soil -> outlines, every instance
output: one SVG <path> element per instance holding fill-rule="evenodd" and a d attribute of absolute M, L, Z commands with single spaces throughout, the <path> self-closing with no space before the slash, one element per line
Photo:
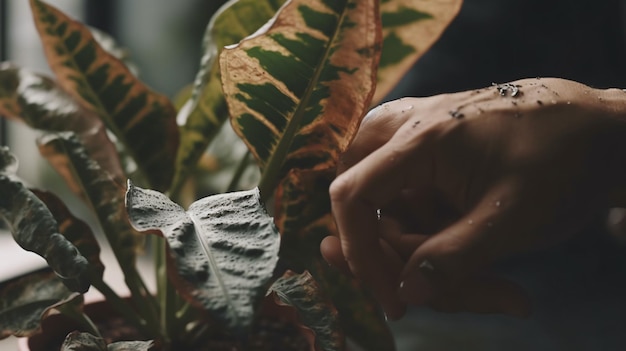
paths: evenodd
<path fill-rule="evenodd" d="M 310 350 L 308 335 L 302 332 L 285 311 L 280 309 L 284 307 L 269 304 L 264 309 L 260 318 L 250 332 L 245 342 L 230 335 L 222 334 L 211 336 L 209 340 L 196 347 L 190 347 L 186 345 L 171 345 L 170 350 L 207 351 L 263 351 L 270 350 L 299 351 Z M 127 324 L 124 319 L 113 313 L 106 303 L 99 302 L 86 305 L 84 310 L 93 320 L 107 343 L 128 340 L 146 340 L 134 326 Z M 59 351 L 65 337 L 69 332 L 79 329 L 74 321 L 63 315 L 55 314 L 44 319 L 42 323 L 43 333 L 35 335 L 29 338 L 28 344 L 31 351 Z M 153 351 L 160 351 L 159 345 L 155 345 Z"/>
<path fill-rule="evenodd" d="M 216 337 L 204 343 L 204 345 L 191 348 L 187 345 L 172 345 L 171 350 L 216 351 L 273 351 L 277 350 L 294 351 L 302 351 L 309 350 L 308 342 L 294 325 L 274 320 L 266 319 L 261 319 L 256 327 L 251 332 L 247 341 L 247 345 L 244 345 L 242 341 L 226 336 Z M 104 323 L 98 323 L 97 325 L 107 343 L 124 340 L 145 340 L 134 327 L 130 326 L 121 318 L 114 318 Z"/>
<path fill-rule="evenodd" d="M 171 350 L 210 351 L 272 351 L 276 350 L 295 351 L 305 351 L 310 349 L 308 342 L 295 325 L 271 319 L 261 319 L 256 326 L 250 333 L 246 343 L 233 337 L 223 336 L 216 337 L 206 342 L 202 346 L 192 347 L 185 345 L 172 345 Z M 107 343 L 128 340 L 145 340 L 137 329 L 127 323 L 120 317 L 112 317 L 103 322 L 96 322 L 97 326 Z M 45 340 L 38 340 L 36 347 L 31 341 L 30 346 L 32 351 L 58 351 L 66 334 L 64 331 L 64 335 L 50 336 Z M 157 346 L 152 349 L 157 351 L 161 349 Z"/>

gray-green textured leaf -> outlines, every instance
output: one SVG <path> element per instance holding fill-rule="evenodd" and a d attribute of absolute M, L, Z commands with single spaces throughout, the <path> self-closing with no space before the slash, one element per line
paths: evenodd
<path fill-rule="evenodd" d="M 67 335 L 61 347 L 61 351 L 107 351 L 107 346 L 105 340 L 101 338 L 88 333 L 74 331 Z"/>
<path fill-rule="evenodd" d="M 287 305 L 292 306 L 297 310 L 301 323 L 315 333 L 315 340 L 316 348 L 323 351 L 340 350 L 345 350 L 345 338 L 339 324 L 338 313 L 330 300 L 323 295 L 322 291 L 311 275 L 307 272 L 300 274 L 288 271 L 272 285 L 271 290 L 276 293 L 281 302 Z"/>
<path fill-rule="evenodd" d="M 87 259 L 83 257 L 75 246 L 59 233 L 58 224 L 44 203 L 25 186 L 19 178 L 13 173 L 17 167 L 16 159 L 5 146 L 0 151 L 0 202 L 0 216 L 8 225 L 16 242 L 25 250 L 34 252 L 46 259 L 47 263 L 52 269 L 63 281 L 70 290 L 83 293 L 87 291 L 90 285 Z"/>
<path fill-rule="evenodd" d="M 126 198 L 126 205 L 130 221 L 136 229 L 142 231 L 159 231 L 167 240 L 176 271 L 173 275 L 181 294 L 211 312 L 214 317 L 236 332 L 242 332 L 252 323 L 255 312 L 272 278 L 278 259 L 280 236 L 275 227 L 272 218 L 268 216 L 259 199 L 258 189 L 210 196 L 194 202 L 187 211 L 158 192 L 139 188 L 129 183 Z"/>
<path fill-rule="evenodd" d="M 82 305 L 82 295 L 72 292 L 65 287 L 61 280 L 52 273 L 47 272 L 43 273 L 33 273 L 0 286 L 0 340 L 11 335 L 22 337 L 31 336 L 40 330 L 41 320 L 47 316 L 51 310 L 66 304 Z"/>
<path fill-rule="evenodd" d="M 149 351 L 155 343 L 152 341 L 127 341 L 117 342 L 106 345 L 105 340 L 88 333 L 83 333 L 76 331 L 67 335 L 67 336 L 61 348 L 61 351 Z"/>

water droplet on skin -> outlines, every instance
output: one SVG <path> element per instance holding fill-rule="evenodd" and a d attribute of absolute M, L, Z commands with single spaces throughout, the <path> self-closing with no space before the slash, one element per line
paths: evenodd
<path fill-rule="evenodd" d="M 501 203 L 499 200 L 495 202 L 495 206 L 498 207 L 500 207 Z"/>
<path fill-rule="evenodd" d="M 410 110 L 414 108 L 414 106 L 412 105 L 410 105 L 405 108 L 408 110 Z"/>
<path fill-rule="evenodd" d="M 554 100 L 551 100 L 552 105 L 553 104 L 557 104 L 556 100 L 552 99 Z"/>
<path fill-rule="evenodd" d="M 473 224 L 473 220 L 469 219 L 471 220 L 468 220 L 468 224 Z"/>
<path fill-rule="evenodd" d="M 567 101 L 566 104 L 569 105 L 571 104 L 571 101 Z"/>

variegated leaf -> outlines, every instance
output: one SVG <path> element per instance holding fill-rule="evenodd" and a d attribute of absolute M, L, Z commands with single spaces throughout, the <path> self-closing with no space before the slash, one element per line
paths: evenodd
<path fill-rule="evenodd" d="M 302 171 L 296 170 L 292 171 L 279 187 L 275 199 L 275 222 L 281 234 L 281 257 L 287 261 L 289 266 L 299 271 L 309 269 L 321 255 L 319 248 L 320 243 L 325 236 L 334 234 L 336 230 L 330 209 L 330 198 L 328 192 L 329 186 L 335 175 L 334 169 L 323 171 Z"/>
<path fill-rule="evenodd" d="M 100 247 L 94 234 L 90 227 L 84 222 L 73 215 L 62 201 L 57 196 L 50 192 L 33 189 L 31 191 L 46 205 L 52 215 L 58 223 L 59 231 L 66 239 L 72 243 L 87 260 L 89 263 L 90 276 L 93 281 L 102 279 L 104 271 L 104 265 L 100 259 Z"/>
<path fill-rule="evenodd" d="M 129 50 L 126 48 L 119 45 L 115 39 L 109 34 L 98 29 L 93 27 L 88 27 L 91 33 L 96 41 L 104 50 L 120 60 L 124 63 L 132 74 L 136 76 L 138 75 L 138 69 L 136 64 L 131 60 Z"/>
<path fill-rule="evenodd" d="M 105 340 L 101 338 L 88 333 L 81 332 L 77 331 L 73 331 L 67 335 L 61 346 L 61 351 L 107 351 L 107 346 Z"/>
<path fill-rule="evenodd" d="M 204 55 L 201 60 L 200 69 L 196 77 L 191 97 L 180 111 L 177 117 L 181 135 L 181 144 L 177 155 L 176 172 L 173 184 L 177 186 L 182 186 L 183 181 L 196 165 L 199 159 L 213 139 L 228 116 L 226 105 L 221 87 L 219 66 L 216 59 L 219 53 L 225 45 L 234 44 L 255 31 L 270 19 L 285 0 L 231 0 L 222 6 L 213 16 L 206 29 L 203 42 Z"/>
<path fill-rule="evenodd" d="M 126 147 L 153 187 L 163 190 L 170 186 L 173 175 L 173 167 L 179 138 L 175 120 L 175 111 L 170 101 L 164 96 L 151 91 L 130 72 L 124 63 L 99 46 L 86 26 L 70 18 L 55 8 L 39 0 L 30 0 L 33 16 L 42 41 L 48 62 L 62 87 L 86 108 L 96 112 L 106 125 Z"/>
<path fill-rule="evenodd" d="M 287 305 L 292 306 L 296 309 L 301 323 L 315 333 L 315 342 L 316 350 L 320 351 L 345 350 L 345 337 L 342 332 L 340 325 L 337 311 L 330 300 L 328 300 L 312 276 L 307 271 L 301 274 L 297 274 L 291 271 L 288 271 L 273 284 L 270 290 L 275 293 L 280 302 Z"/>
<path fill-rule="evenodd" d="M 25 123 L 35 129 L 53 132 L 71 131 L 77 134 L 94 160 L 112 177 L 122 185 L 125 179 L 115 146 L 108 137 L 105 127 L 95 113 L 80 106 L 70 95 L 66 93 L 51 79 L 43 75 L 35 73 L 11 63 L 6 62 L 0 64 L 0 115 Z M 85 196 L 74 180 L 68 179 L 70 188 L 81 197 Z"/>
<path fill-rule="evenodd" d="M 347 335 L 364 350 L 368 351 L 389 350 L 395 350 L 395 341 L 378 303 L 370 293 L 355 279 L 344 274 L 329 266 L 323 259 L 319 258 L 317 263 L 313 265 L 310 272 L 326 294 L 330 297 L 338 311 L 342 328 Z"/>
<path fill-rule="evenodd" d="M 14 155 L 9 152 L 8 148 L 2 147 L 0 151 L 0 218 L 6 222 L 17 244 L 27 251 L 31 251 L 46 259 L 47 263 L 69 289 L 82 293 L 86 292 L 90 287 L 89 266 L 87 259 L 83 257 L 76 247 L 61 234 L 56 221 L 45 204 L 30 191 L 15 174 L 17 167 L 17 161 Z"/>
<path fill-rule="evenodd" d="M 67 335 L 61 347 L 61 351 L 148 351 L 152 349 L 154 345 L 154 341 L 125 341 L 115 342 L 107 345 L 105 340 L 101 338 L 88 333 L 83 333 L 75 331 Z"/>
<path fill-rule="evenodd" d="M 292 171 L 279 187 L 276 198 L 276 223 L 282 235 L 281 258 L 285 260 L 287 265 L 302 270 L 309 270 L 315 279 L 331 299 L 339 312 L 341 325 L 346 334 L 366 350 L 394 350 L 394 342 L 385 320 L 381 314 L 377 303 L 354 278 L 345 276 L 324 264 L 319 248 L 321 241 L 326 235 L 336 235 L 336 228 L 331 213 L 328 188 L 335 175 L 333 168 L 323 172 L 315 171 Z"/>
<path fill-rule="evenodd" d="M 237 332 L 243 332 L 249 327 L 272 278 L 278 259 L 280 236 L 275 227 L 272 218 L 267 215 L 263 206 L 260 202 L 258 189 L 210 196 L 194 202 L 187 211 L 158 192 L 136 187 L 129 183 L 126 198 L 126 205 L 129 218 L 138 231 L 157 231 L 166 238 L 174 265 L 168 267 L 180 294 L 207 310 L 227 327 Z"/>
<path fill-rule="evenodd" d="M 262 168 L 261 193 L 269 197 L 278 183 L 290 169 L 324 169 L 333 167 L 338 156 L 349 144 L 372 97 L 381 41 L 378 0 L 293 0 L 286 3 L 272 20 L 258 32 L 234 46 L 226 48 L 220 56 L 223 87 L 234 128 L 247 144 Z"/>
<path fill-rule="evenodd" d="M 378 83 L 373 102 L 378 103 L 390 92 L 410 68 L 430 47 L 440 36 L 460 10 L 462 0 L 383 0 L 380 7 L 383 29 L 383 48 L 378 73 Z"/>
<path fill-rule="evenodd" d="M 86 195 L 86 199 L 93 209 L 114 252 L 123 269 L 134 267 L 136 252 L 142 249 L 143 236 L 133 230 L 126 216 L 124 208 L 124 188 L 120 186 L 90 158 L 84 147 L 74 134 L 67 132 L 63 133 L 47 134 L 38 139 L 40 152 L 63 177 L 78 180 L 77 186 L 81 188 Z"/>
<path fill-rule="evenodd" d="M 0 285 L 0 340 L 12 335 L 22 337 L 31 336 L 40 330 L 42 319 L 49 315 L 52 310 L 62 308 L 81 309 L 83 301 L 82 295 L 68 290 L 57 276 L 49 272 L 40 272 L 27 275 L 15 280 Z"/>

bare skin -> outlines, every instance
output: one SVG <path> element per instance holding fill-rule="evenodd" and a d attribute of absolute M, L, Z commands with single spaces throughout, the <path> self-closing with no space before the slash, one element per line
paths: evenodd
<path fill-rule="evenodd" d="M 530 304 L 523 290 L 514 284 L 488 273 L 489 265 L 518 253 L 555 245 L 573 236 L 591 219 L 612 207 L 626 207 L 626 92 L 617 89 L 597 90 L 568 80 L 546 78 L 523 80 L 496 87 L 426 98 L 404 98 L 373 109 L 364 120 L 355 139 L 340 161 L 339 174 L 330 189 L 333 213 L 339 230 L 339 237 L 328 237 L 321 244 L 322 253 L 329 263 L 353 274 L 371 288 L 390 319 L 401 318 L 407 304 L 428 305 L 441 311 L 467 311 L 481 313 L 504 313 L 525 317 L 530 311 Z"/>

